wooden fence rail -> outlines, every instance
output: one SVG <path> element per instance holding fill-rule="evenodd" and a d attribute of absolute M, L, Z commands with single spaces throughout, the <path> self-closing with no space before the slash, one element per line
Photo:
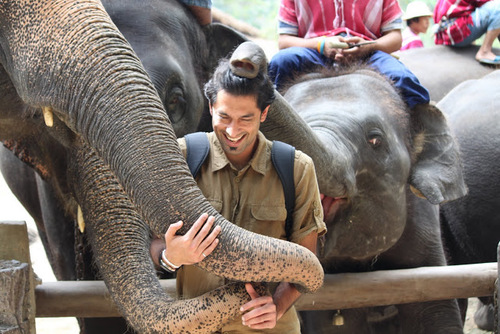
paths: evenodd
<path fill-rule="evenodd" d="M 351 273 L 331 275 L 326 275 L 324 286 L 315 293 L 303 295 L 296 304 L 299 310 L 329 310 L 408 303 L 457 298 L 463 298 L 494 295 L 495 289 L 495 281 L 498 275 L 497 270 L 497 263 L 478 264 L 436 267 L 427 267 L 363 273 Z M 43 283 L 35 288 L 37 317 L 109 317 L 120 316 L 110 297 L 107 289 L 102 281 L 60 281 Z M 166 292 L 175 296 L 175 280 L 162 280 L 161 284 Z"/>
<path fill-rule="evenodd" d="M 304 294 L 296 304 L 299 310 L 329 310 L 376 306 L 458 298 L 464 298 L 494 295 L 498 275 L 498 263 L 482 263 L 469 265 L 430 267 L 361 273 L 348 273 L 332 275 L 326 275 L 323 287 L 313 294 Z M 64 281 L 43 283 L 34 288 L 35 281 L 30 268 L 30 274 L 18 284 L 25 284 L 26 288 L 20 289 L 32 292 L 20 297 L 24 302 L 17 301 L 21 308 L 0 309 L 0 322 L 30 334 L 35 332 L 34 317 L 112 317 L 120 316 L 103 281 Z M 18 264 L 25 267 L 30 266 L 29 249 L 26 224 L 14 222 L 0 223 L 0 258 L 7 268 L 0 267 L 0 283 L 11 282 L 10 277 L 17 272 Z M 13 290 L 10 286 L 0 289 L 0 301 L 5 300 L 10 301 L 1 303 L 7 305 L 13 304 L 11 299 L 16 298 L 4 293 Z M 175 295 L 175 280 L 162 280 L 161 284 L 169 295 Z M 21 325 L 7 323 L 12 316 L 16 319 L 21 318 L 25 320 Z M 0 325 L 0 333 L 11 333 L 4 331 Z M 33 313 L 36 305 L 36 315 Z M 11 262 L 16 264 L 7 266 Z"/>

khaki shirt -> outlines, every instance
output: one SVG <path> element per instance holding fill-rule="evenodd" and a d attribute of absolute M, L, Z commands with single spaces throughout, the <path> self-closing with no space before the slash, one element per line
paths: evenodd
<path fill-rule="evenodd" d="M 225 218 L 240 227 L 264 235 L 286 240 L 285 226 L 286 212 L 282 183 L 273 165 L 271 158 L 272 143 L 259 132 L 258 139 L 258 147 L 248 165 L 239 171 L 232 166 L 221 147 L 214 132 L 208 134 L 210 151 L 196 178 L 197 183 L 202 192 L 216 210 Z M 319 236 L 326 232 L 321 204 L 320 195 L 312 158 L 296 149 L 294 165 L 294 177 L 296 198 L 293 216 L 293 225 L 290 241 L 297 243 L 312 232 L 317 232 Z M 185 298 L 196 297 L 227 283 L 225 279 L 194 266 L 183 266 L 177 273 L 177 291 L 180 297 Z M 266 333 L 300 333 L 300 325 L 293 306 L 279 321 L 274 329 L 262 331 Z M 221 333 L 259 333 L 241 324 L 241 317 L 236 317 L 232 322 L 222 328 Z M 186 155 L 186 145 L 183 137 L 177 140 L 185 157 Z"/>

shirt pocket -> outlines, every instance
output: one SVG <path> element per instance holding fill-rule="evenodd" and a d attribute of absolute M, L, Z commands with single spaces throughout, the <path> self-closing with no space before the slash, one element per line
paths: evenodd
<path fill-rule="evenodd" d="M 222 204 L 222 200 L 214 199 L 207 199 L 217 212 L 221 213 L 223 205 Z"/>
<path fill-rule="evenodd" d="M 251 208 L 251 219 L 250 223 L 251 225 L 249 229 L 254 232 L 264 235 L 282 239 L 286 239 L 285 228 L 285 222 L 287 214 L 285 206 L 271 206 L 253 205 Z"/>

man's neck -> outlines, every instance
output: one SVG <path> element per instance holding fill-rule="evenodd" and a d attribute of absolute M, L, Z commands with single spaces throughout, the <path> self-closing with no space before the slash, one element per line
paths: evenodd
<path fill-rule="evenodd" d="M 230 162 L 238 171 L 244 168 L 251 160 L 253 158 L 258 147 L 259 141 L 259 140 L 258 136 L 254 144 L 250 155 L 246 156 L 242 154 L 236 155 L 230 155 L 226 154 L 227 158 Z"/>

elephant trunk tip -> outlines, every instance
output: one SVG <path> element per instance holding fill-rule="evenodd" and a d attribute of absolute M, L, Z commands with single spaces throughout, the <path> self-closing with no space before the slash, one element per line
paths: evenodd
<path fill-rule="evenodd" d="M 264 50 L 257 44 L 253 42 L 247 41 L 238 46 L 233 53 L 230 59 L 230 66 L 231 70 L 235 75 L 246 78 L 251 79 L 255 78 L 260 72 L 267 73 L 267 59 Z"/>

